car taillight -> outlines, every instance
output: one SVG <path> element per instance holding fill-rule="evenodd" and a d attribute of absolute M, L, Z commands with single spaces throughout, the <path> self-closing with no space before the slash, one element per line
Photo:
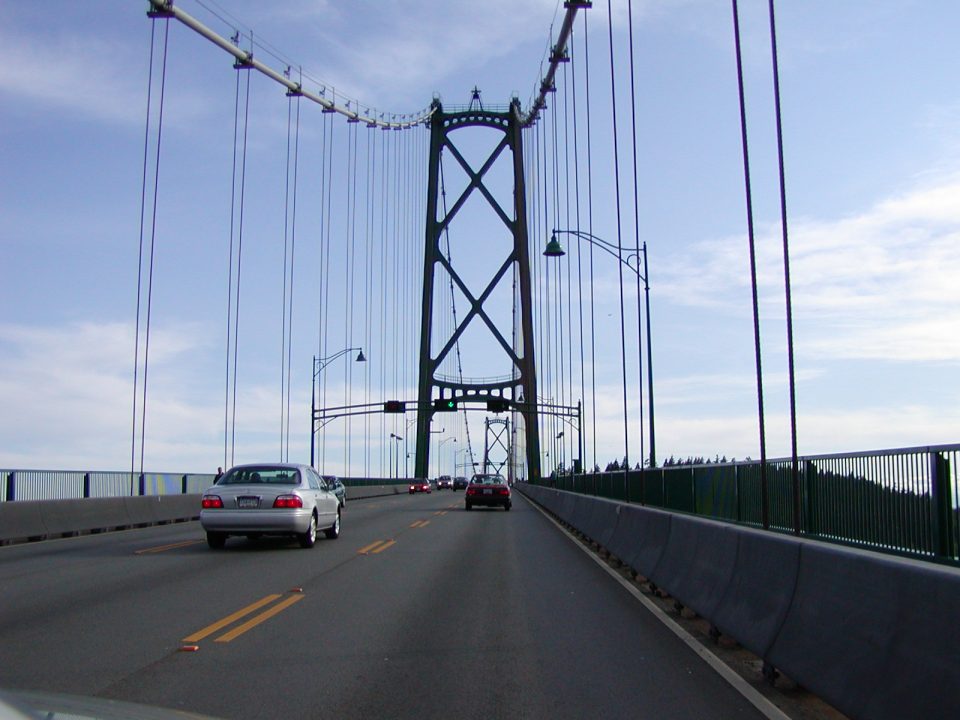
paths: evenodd
<path fill-rule="evenodd" d="M 202 497 L 201 503 L 203 509 L 221 509 L 224 507 L 221 497 L 214 495 L 206 495 Z"/>
<path fill-rule="evenodd" d="M 498 488 L 498 494 L 501 495 L 509 495 L 510 493 L 509 489 L 507 488 Z"/>
<path fill-rule="evenodd" d="M 273 508 L 303 508 L 303 499 L 296 495 L 279 495 L 275 500 L 273 504 Z"/>
<path fill-rule="evenodd" d="M 474 495 L 477 493 L 477 489 L 473 487 L 468 487 L 466 491 L 468 495 Z"/>

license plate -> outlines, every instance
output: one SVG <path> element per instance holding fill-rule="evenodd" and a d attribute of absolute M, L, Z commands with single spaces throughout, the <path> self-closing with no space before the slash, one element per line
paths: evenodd
<path fill-rule="evenodd" d="M 237 502 L 238 508 L 243 509 L 255 509 L 259 507 L 260 499 L 257 497 L 238 497 Z"/>
<path fill-rule="evenodd" d="M 486 488 L 487 489 L 483 489 L 483 494 L 486 495 L 492 495 L 493 492 L 492 489 Z"/>

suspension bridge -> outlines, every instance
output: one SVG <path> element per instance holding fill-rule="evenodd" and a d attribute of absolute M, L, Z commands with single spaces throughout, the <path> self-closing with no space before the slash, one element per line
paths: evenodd
<path fill-rule="evenodd" d="M 776 247 L 785 330 L 776 392 L 788 399 L 786 457 L 768 457 L 767 410 L 758 254 L 740 7 L 731 0 L 732 85 L 738 98 L 745 265 L 749 304 L 756 460 L 675 463 L 671 446 L 657 441 L 656 258 L 664 241 L 643 236 L 642 92 L 637 86 L 634 4 L 569 0 L 559 4 L 541 64 L 529 97 L 490 98 L 476 85 L 458 103 L 436 95 L 415 111 L 395 112 L 362 102 L 300 67 L 212 2 L 197 0 L 203 19 L 172 0 L 148 0 L 149 58 L 142 154 L 128 467 L 114 472 L 4 470 L 0 509 L 1 554 L 0 697 L 43 707 L 50 691 L 240 718 L 278 714 L 360 717 L 758 717 L 877 718 L 955 714 L 960 707 L 955 617 L 960 607 L 960 445 L 812 455 L 799 448 L 790 243 L 774 2 L 767 2 L 779 223 Z M 203 196 L 208 188 L 164 172 L 177 144 L 169 120 L 191 79 L 171 70 L 184 43 L 204 44 L 232 89 L 219 139 L 227 138 L 229 202 L 215 232 L 225 283 L 212 294 L 220 320 L 216 449 L 210 460 L 225 467 L 250 460 L 300 462 L 345 479 L 350 493 L 341 541 L 323 541 L 308 558 L 279 541 L 252 541 L 215 554 L 202 547 L 192 508 L 209 475 L 151 472 L 152 422 L 170 387 L 154 377 L 163 346 L 161 291 L 195 269 L 162 262 L 175 239 L 164 231 L 180 192 Z M 406 497 L 408 480 L 489 472 L 506 475 L 518 497 L 514 513 L 461 513 L 456 493 Z M 258 149 L 268 135 L 273 149 L 268 170 Z M 268 394 L 252 378 L 272 376 Z"/>

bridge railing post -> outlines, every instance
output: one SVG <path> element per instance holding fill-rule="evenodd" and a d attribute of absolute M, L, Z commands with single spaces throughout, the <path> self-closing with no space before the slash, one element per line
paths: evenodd
<path fill-rule="evenodd" d="M 85 472 L 83 478 L 83 488 L 82 497 L 86 499 L 90 498 L 91 486 L 90 472 Z"/>
<path fill-rule="evenodd" d="M 8 473 L 6 481 L 6 495 L 5 500 L 12 503 L 16 498 L 16 493 L 15 489 L 16 485 L 16 471 L 12 471 Z"/>
<path fill-rule="evenodd" d="M 953 524 L 954 516 L 950 478 L 950 461 L 941 453 L 933 451 L 930 455 L 931 489 L 932 510 L 931 515 L 933 548 L 937 557 L 941 559 L 953 559 L 957 552 L 953 541 L 954 531 Z"/>

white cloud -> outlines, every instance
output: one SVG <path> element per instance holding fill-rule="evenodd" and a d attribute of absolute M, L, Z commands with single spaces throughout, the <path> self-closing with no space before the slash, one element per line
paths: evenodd
<path fill-rule="evenodd" d="M 0 91 L 58 108 L 65 108 L 82 117 L 129 123 L 143 123 L 145 84 L 142 78 L 130 74 L 128 68 L 138 65 L 131 60 L 127 43 L 89 35 L 60 34 L 40 35 L 13 34 L 9 28 L 0 31 L 0 45 L 4 48 L 5 62 L 0 65 Z"/>
<path fill-rule="evenodd" d="M 950 176 L 887 199 L 858 214 L 834 220 L 797 219 L 790 224 L 791 274 L 795 324 L 800 335 L 808 323 L 817 327 L 816 336 L 806 339 L 807 349 L 822 359 L 845 358 L 960 362 L 960 341 L 955 332 L 960 295 L 960 218 L 960 176 Z M 669 260 L 659 279 L 658 292 L 672 302 L 744 315 L 749 313 L 749 276 L 744 237 L 731 237 L 700 243 L 683 255 Z M 767 228 L 757 236 L 760 299 L 765 317 L 782 317 L 784 310 L 782 255 L 779 227 Z"/>

